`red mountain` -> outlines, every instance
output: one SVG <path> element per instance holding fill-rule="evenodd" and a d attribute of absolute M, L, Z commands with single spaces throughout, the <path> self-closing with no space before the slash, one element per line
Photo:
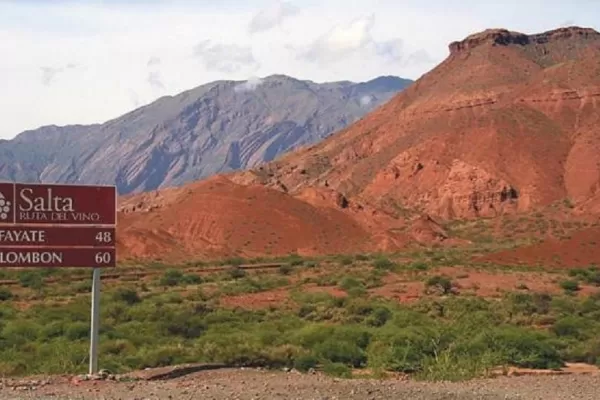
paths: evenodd
<path fill-rule="evenodd" d="M 290 153 L 273 162 L 249 171 L 236 173 L 164 193 L 160 198 L 161 207 L 151 212 L 129 212 L 121 229 L 124 251 L 141 255 L 148 251 L 134 239 L 155 240 L 164 247 L 185 249 L 186 254 L 203 255 L 210 251 L 221 254 L 278 254 L 293 251 L 315 253 L 398 248 L 411 240 L 437 240 L 446 237 L 437 224 L 422 214 L 438 219 L 471 218 L 530 211 L 556 201 L 568 199 L 584 212 L 599 211 L 600 196 L 600 34 L 592 29 L 572 27 L 531 35 L 503 30 L 488 30 L 449 44 L 450 54 L 443 62 L 384 105 L 354 124 L 319 143 Z M 158 202 L 147 195 L 125 199 L 129 211 L 143 199 L 146 208 Z M 264 240 L 269 235 L 280 237 L 275 241 Z"/>

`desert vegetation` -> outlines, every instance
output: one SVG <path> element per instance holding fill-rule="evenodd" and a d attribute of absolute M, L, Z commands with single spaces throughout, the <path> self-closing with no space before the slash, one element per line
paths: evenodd
<path fill-rule="evenodd" d="M 551 270 L 472 263 L 468 252 L 438 249 L 414 252 L 403 257 L 379 255 L 338 256 L 307 259 L 294 255 L 274 260 L 228 260 L 212 263 L 190 263 L 186 266 L 134 265 L 105 271 L 102 290 L 100 366 L 114 372 L 192 362 L 214 362 L 237 366 L 287 367 L 303 371 L 318 369 L 335 376 L 350 377 L 354 369 L 365 369 L 376 375 L 391 371 L 407 373 L 419 380 L 460 380 L 481 376 L 505 366 L 556 370 L 568 362 L 600 363 L 600 297 L 596 266 L 571 270 Z M 4 270 L 0 302 L 0 375 L 8 376 L 38 374 L 85 372 L 87 368 L 91 271 L 84 270 Z"/>

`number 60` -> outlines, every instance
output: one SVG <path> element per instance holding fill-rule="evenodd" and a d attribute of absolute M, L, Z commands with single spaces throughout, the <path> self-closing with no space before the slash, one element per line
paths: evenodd
<path fill-rule="evenodd" d="M 107 252 L 99 252 L 95 254 L 95 263 L 98 264 L 107 264 L 111 262 L 111 253 Z"/>

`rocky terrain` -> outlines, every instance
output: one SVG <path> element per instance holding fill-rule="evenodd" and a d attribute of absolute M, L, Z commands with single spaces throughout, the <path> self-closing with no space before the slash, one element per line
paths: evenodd
<path fill-rule="evenodd" d="M 300 146 L 314 143 L 355 121 L 387 101 L 413 81 L 389 76 L 381 77 L 362 83 L 346 82 L 317 83 L 295 79 L 284 75 L 272 75 L 261 80 L 212 82 L 174 96 L 163 97 L 152 103 L 106 123 L 88 126 L 44 127 L 22 133 L 11 141 L 0 141 L 0 179 L 33 182 L 101 184 L 116 184 L 120 194 L 124 194 L 173 186 L 210 176 L 217 173 L 252 167 Z"/>
<path fill-rule="evenodd" d="M 488 30 L 451 44 L 448 58 L 391 101 L 365 118 L 317 145 L 295 152 L 236 178 L 238 182 L 259 182 L 294 194 L 308 187 L 326 187 L 339 192 L 355 203 L 363 202 L 380 207 L 387 205 L 417 209 L 445 219 L 491 217 L 507 212 L 526 211 L 568 198 L 576 205 L 597 203 L 600 184 L 600 140 L 598 135 L 600 83 L 597 67 L 600 57 L 600 34 L 592 29 L 572 27 L 531 35 L 501 30 Z"/>
<path fill-rule="evenodd" d="M 599 122 L 600 76 L 596 70 L 600 57 L 600 34 L 592 29 L 572 27 L 531 35 L 503 30 L 487 30 L 450 44 L 448 58 L 401 93 L 354 124 L 316 144 L 292 151 L 276 160 L 248 170 L 228 173 L 212 181 L 203 181 L 181 188 L 121 198 L 121 255 L 140 257 L 154 249 L 165 256 L 174 250 L 187 256 L 226 255 L 238 254 L 246 256 L 332 252 L 393 251 L 415 243 L 457 243 L 442 227 L 449 221 L 556 210 L 556 205 L 568 204 L 568 213 L 597 219 L 600 179 L 600 141 L 597 131 Z"/>

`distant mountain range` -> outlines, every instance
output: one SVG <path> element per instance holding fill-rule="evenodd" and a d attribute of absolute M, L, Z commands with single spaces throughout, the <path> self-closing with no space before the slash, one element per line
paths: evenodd
<path fill-rule="evenodd" d="M 390 76 L 379 77 L 368 82 L 356 83 L 347 81 L 323 83 L 295 79 L 284 75 L 273 75 L 263 79 L 246 81 L 217 81 L 203 85 L 175 96 L 167 96 L 106 123 L 93 125 L 47 126 L 21 133 L 12 140 L 0 141 L 0 179 L 27 182 L 79 183 L 92 184 L 116 184 L 120 195 L 179 185 L 220 173 L 253 167 L 276 158 L 281 154 L 301 146 L 315 143 L 354 122 L 388 100 L 411 83 L 411 80 Z"/>

